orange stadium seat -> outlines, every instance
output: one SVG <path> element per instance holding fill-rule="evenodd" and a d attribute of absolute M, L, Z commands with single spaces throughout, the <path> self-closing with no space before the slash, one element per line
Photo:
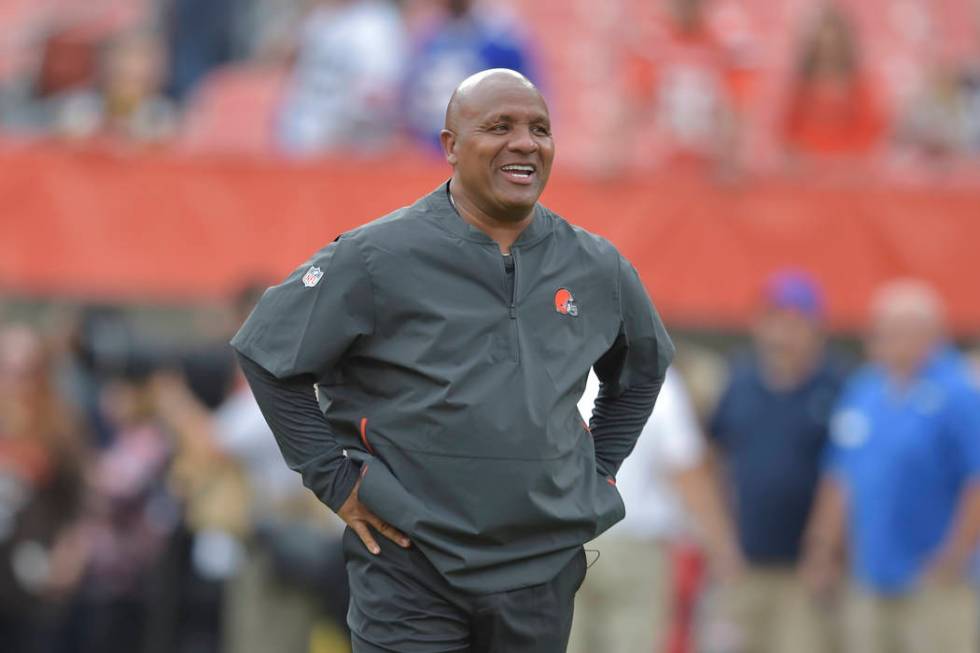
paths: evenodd
<path fill-rule="evenodd" d="M 186 151 L 246 154 L 270 154 L 275 152 L 274 122 L 277 108 L 281 99 L 288 71 L 285 67 L 261 64 L 230 64 L 210 73 L 192 96 L 186 112 L 183 132 L 178 140 L 178 148 Z"/>

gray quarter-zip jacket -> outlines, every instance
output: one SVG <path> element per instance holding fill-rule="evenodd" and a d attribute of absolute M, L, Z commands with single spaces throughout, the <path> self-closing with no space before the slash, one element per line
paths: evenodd
<path fill-rule="evenodd" d="M 533 220 L 512 246 L 513 271 L 509 275 L 497 243 L 456 214 L 444 185 L 415 203 L 340 236 L 279 285 L 269 289 L 232 342 L 239 353 L 278 379 L 301 377 L 315 382 L 325 421 L 323 453 L 274 424 L 283 452 L 299 445 L 306 459 L 289 461 L 321 499 L 336 489 L 337 475 L 323 472 L 342 446 L 350 464 L 361 464 L 360 500 L 384 520 L 406 533 L 455 588 L 485 594 L 549 581 L 580 547 L 623 517 L 625 510 L 612 476 L 638 436 L 673 354 L 672 344 L 634 268 L 606 240 L 571 225 L 540 204 L 535 207 Z M 594 365 L 607 400 L 629 395 L 631 388 L 650 388 L 639 419 L 632 421 L 618 454 L 603 458 L 576 406 Z M 598 411 L 591 424 L 597 439 L 602 426 Z"/>

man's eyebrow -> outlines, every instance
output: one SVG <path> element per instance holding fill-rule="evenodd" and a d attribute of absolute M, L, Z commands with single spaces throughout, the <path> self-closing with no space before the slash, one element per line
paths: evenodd
<path fill-rule="evenodd" d="M 488 116 L 487 117 L 484 122 L 488 123 L 495 122 L 513 122 L 514 118 L 510 115 L 505 113 L 496 113 Z"/>
<path fill-rule="evenodd" d="M 486 117 L 483 122 L 487 124 L 497 122 L 514 122 L 518 119 L 507 113 L 495 113 Z M 550 123 L 550 119 L 548 115 L 544 114 L 532 115 L 528 120 L 529 123 Z"/>

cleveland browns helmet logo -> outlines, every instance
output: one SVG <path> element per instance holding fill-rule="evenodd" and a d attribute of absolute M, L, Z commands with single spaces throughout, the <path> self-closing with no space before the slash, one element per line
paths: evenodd
<path fill-rule="evenodd" d="M 569 315 L 574 317 L 578 315 L 578 308 L 575 302 L 574 298 L 569 290 L 565 288 L 559 288 L 555 294 L 555 308 L 558 313 L 565 315 Z"/>

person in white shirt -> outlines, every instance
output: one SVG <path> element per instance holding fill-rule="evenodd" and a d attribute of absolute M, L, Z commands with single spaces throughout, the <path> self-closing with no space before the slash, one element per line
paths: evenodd
<path fill-rule="evenodd" d="M 402 17 L 396 5 L 386 0 L 320 0 L 303 26 L 296 64 L 279 120 L 279 142 L 286 153 L 298 156 L 307 156 L 331 152 L 367 152 L 380 150 L 389 145 L 397 127 L 398 97 L 407 55 L 407 38 Z"/>
<path fill-rule="evenodd" d="M 569 653 L 609 652 L 652 652 L 662 650 L 669 623 L 671 608 L 669 601 L 670 578 L 669 549 L 671 544 L 700 535 L 711 557 L 715 573 L 723 580 L 738 574 L 741 563 L 721 501 L 707 467 L 706 446 L 683 382 L 674 370 L 669 370 L 654 410 L 633 451 L 617 474 L 616 485 L 626 505 L 626 518 L 585 548 L 599 550 L 600 558 L 591 566 L 577 595 Z M 583 415 L 590 416 L 599 383 L 592 373 L 578 408 Z"/>

